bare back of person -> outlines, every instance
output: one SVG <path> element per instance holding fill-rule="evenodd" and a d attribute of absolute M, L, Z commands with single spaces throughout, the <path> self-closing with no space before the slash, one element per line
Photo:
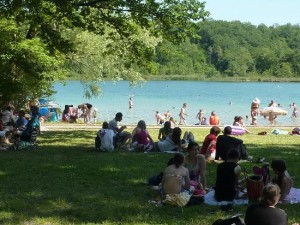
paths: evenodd
<path fill-rule="evenodd" d="M 163 190 L 165 194 L 176 194 L 180 193 L 187 183 L 189 183 L 189 173 L 187 169 L 185 167 L 181 166 L 177 168 L 173 165 L 171 165 L 167 167 L 164 173 L 162 184 L 163 184 Z"/>

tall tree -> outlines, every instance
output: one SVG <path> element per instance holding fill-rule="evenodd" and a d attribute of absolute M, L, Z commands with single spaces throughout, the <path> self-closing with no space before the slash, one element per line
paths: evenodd
<path fill-rule="evenodd" d="M 54 0 L 2 0 L 0 4 L 0 12 L 1 26 L 0 33 L 8 44 L 2 47 L 0 58 L 5 59 L 1 64 L 1 74 L 7 78 L 1 81 L 0 87 L 1 103 L 9 101 L 16 101 L 12 96 L 7 84 L 13 85 L 16 95 L 23 95 L 24 99 L 16 98 L 22 102 L 31 97 L 38 97 L 52 92 L 52 85 L 54 81 L 65 78 L 72 70 L 71 64 L 75 69 L 75 74 L 80 74 L 79 78 L 83 80 L 85 85 L 91 88 L 87 96 L 99 93 L 98 87 L 88 81 L 100 80 L 104 77 L 119 79 L 137 80 L 141 79 L 140 75 L 132 70 L 132 65 L 142 63 L 144 59 L 148 59 L 153 52 L 154 48 L 153 41 L 159 41 L 147 37 L 160 37 L 174 41 L 180 41 L 193 34 L 195 30 L 195 22 L 203 19 L 208 16 L 208 12 L 204 9 L 205 4 L 195 0 L 72 0 L 68 1 Z M 118 66 L 114 68 L 115 72 L 121 76 L 115 76 L 111 73 L 97 71 L 99 61 L 106 61 L 111 58 L 117 58 L 122 56 Z M 110 50 L 90 53 L 86 52 L 87 59 L 84 61 L 78 46 L 90 46 L 90 41 L 96 43 L 99 48 L 104 47 Z M 69 36 L 76 27 L 75 39 Z M 120 48 L 116 51 L 115 40 Z M 99 35 L 100 39 L 95 38 L 92 34 Z M 27 85 L 29 79 L 33 88 Z M 39 83 L 45 84 L 40 87 Z M 83 39 L 87 44 L 82 43 Z M 125 60 L 127 56 L 130 60 Z"/>

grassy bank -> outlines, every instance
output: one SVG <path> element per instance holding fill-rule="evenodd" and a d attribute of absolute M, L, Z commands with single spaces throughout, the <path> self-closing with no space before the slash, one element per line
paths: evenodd
<path fill-rule="evenodd" d="M 0 151 L 0 224 L 26 224 L 30 225 L 41 224 L 100 224 L 174 224 L 209 225 L 219 217 L 226 217 L 239 212 L 245 214 L 246 206 L 235 207 L 233 212 L 223 213 L 219 208 L 205 205 L 181 208 L 169 206 L 157 207 L 146 202 L 156 196 L 155 192 L 149 189 L 145 182 L 149 176 L 156 174 L 164 169 L 171 154 L 154 154 L 132 153 L 117 150 L 113 153 L 101 153 L 94 150 L 94 141 L 95 131 L 86 130 L 82 131 L 70 130 L 72 131 L 49 131 L 38 137 L 39 143 L 39 149 L 31 151 L 27 150 L 13 151 Z M 296 187 L 300 187 L 299 165 L 300 153 L 300 138 L 296 136 L 284 135 L 279 136 L 273 135 L 260 136 L 255 134 L 261 131 L 271 132 L 271 128 L 249 128 L 254 134 L 245 135 L 241 137 L 247 146 L 249 152 L 255 158 L 264 156 L 268 162 L 274 158 L 283 158 L 287 163 L 289 172 L 293 178 Z M 300 204 L 295 205 L 279 205 L 289 214 L 289 225 L 293 222 L 300 222 Z M 216 164 L 212 162 L 208 164 L 207 178 L 209 186 L 213 186 L 215 178 Z M 210 128 L 192 130 L 195 135 L 196 141 L 201 143 Z M 251 168 L 255 163 L 248 162 L 240 164 L 250 172 Z M 151 129 L 149 133 L 157 140 L 158 129 Z"/>

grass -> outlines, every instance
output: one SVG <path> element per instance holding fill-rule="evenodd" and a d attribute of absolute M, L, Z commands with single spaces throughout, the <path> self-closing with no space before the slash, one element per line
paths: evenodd
<path fill-rule="evenodd" d="M 0 151 L 0 224 L 24 224 L 28 225 L 47 224 L 154 224 L 193 224 L 209 225 L 218 218 L 223 218 L 238 213 L 245 213 L 246 206 L 236 206 L 233 212 L 227 213 L 222 212 L 219 208 L 205 205 L 181 208 L 170 206 L 157 207 L 146 202 L 157 195 L 145 184 L 148 177 L 163 171 L 171 154 L 152 154 L 132 153 L 121 151 L 117 151 L 113 153 L 101 153 L 94 150 L 94 138 L 96 131 L 50 131 L 38 137 L 40 147 L 36 150 Z M 296 136 L 284 135 L 271 135 L 261 136 L 249 134 L 240 137 L 245 143 L 249 152 L 255 158 L 264 156 L 268 162 L 273 158 L 283 158 L 287 163 L 289 172 L 294 180 L 295 187 L 300 187 L 299 167 L 300 149 L 300 138 Z M 300 221 L 300 204 L 294 205 L 280 205 L 288 214 L 290 223 Z M 207 179 L 208 185 L 213 185 L 215 179 L 216 163 L 208 163 Z M 197 142 L 202 142 L 210 128 L 192 129 Z M 268 128 L 248 128 L 255 134 L 261 131 L 272 131 Z M 254 163 L 247 162 L 240 164 L 250 172 Z M 158 131 L 151 128 L 150 133 L 156 140 Z"/>

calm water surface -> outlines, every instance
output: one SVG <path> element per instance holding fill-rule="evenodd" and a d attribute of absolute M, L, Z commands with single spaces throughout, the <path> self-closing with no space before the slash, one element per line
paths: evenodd
<path fill-rule="evenodd" d="M 300 125 L 300 119 L 291 119 L 292 109 L 288 106 L 293 102 L 300 106 L 300 83 L 269 83 L 247 82 L 211 82 L 189 81 L 149 81 L 141 85 L 131 88 L 128 81 L 112 82 L 101 82 L 102 95 L 97 98 L 87 100 L 83 96 L 83 89 L 79 81 L 68 81 L 65 86 L 59 83 L 54 86 L 57 93 L 53 96 L 53 100 L 57 102 L 63 108 L 65 104 L 73 104 L 75 107 L 81 103 L 88 102 L 98 109 L 98 120 L 102 121 L 107 120 L 111 120 L 118 111 L 123 112 L 123 124 L 136 124 L 140 119 L 144 119 L 147 124 L 156 124 L 155 113 L 157 111 L 163 113 L 169 109 L 176 121 L 179 121 L 179 113 L 181 106 L 185 101 L 188 105 L 186 111 L 189 115 L 186 122 L 190 125 L 197 123 L 196 115 L 200 108 L 205 111 L 205 116 L 209 117 L 211 111 L 216 111 L 223 125 L 232 124 L 234 115 L 240 115 L 244 117 L 245 124 L 249 125 L 251 121 L 250 114 L 250 105 L 253 99 L 257 97 L 261 100 L 261 108 L 266 107 L 272 98 L 276 103 L 280 103 L 288 112 L 288 116 L 279 116 L 277 119 L 277 125 Z M 129 111 L 128 102 L 130 96 L 133 96 L 134 108 Z M 267 125 L 268 121 L 259 116 L 258 125 Z M 246 114 L 250 119 L 246 120 Z"/>

